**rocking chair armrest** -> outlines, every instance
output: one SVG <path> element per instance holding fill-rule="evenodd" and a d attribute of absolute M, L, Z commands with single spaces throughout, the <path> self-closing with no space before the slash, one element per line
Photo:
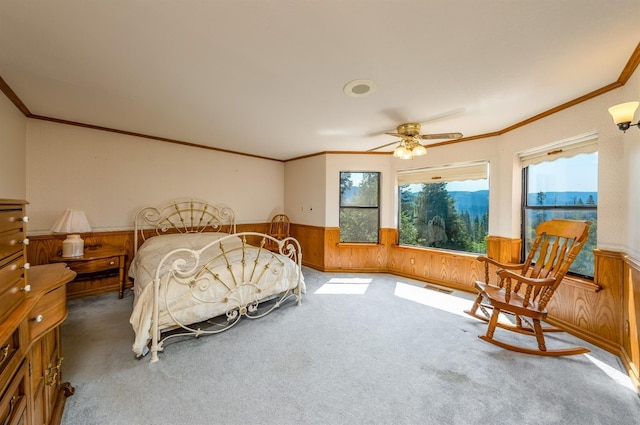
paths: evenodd
<path fill-rule="evenodd" d="M 476 257 L 477 262 L 478 261 L 488 263 L 496 266 L 500 268 L 501 269 L 514 270 L 518 270 L 523 268 L 524 264 L 505 263 L 499 262 L 488 257 L 484 256 L 480 256 Z"/>
<path fill-rule="evenodd" d="M 546 286 L 550 286 L 554 284 L 556 280 L 555 278 L 528 278 L 530 277 L 520 275 L 509 270 L 502 269 L 497 271 L 497 273 L 501 279 L 511 278 L 525 284 L 542 287 Z"/>

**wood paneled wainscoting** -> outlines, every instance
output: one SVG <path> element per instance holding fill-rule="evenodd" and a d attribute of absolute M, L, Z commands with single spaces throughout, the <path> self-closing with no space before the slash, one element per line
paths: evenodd
<path fill-rule="evenodd" d="M 625 256 L 624 266 L 622 296 L 623 305 L 622 308 L 622 350 L 621 357 L 626 367 L 629 374 L 634 380 L 637 390 L 640 394 L 640 260 Z"/>
<path fill-rule="evenodd" d="M 134 237 L 133 230 L 94 232 L 81 234 L 86 249 L 92 246 L 108 246 L 123 247 L 126 253 L 125 262 L 125 289 L 131 288 L 133 284 L 128 277 L 127 273 L 134 253 Z M 46 235 L 29 235 L 30 242 L 27 248 L 27 254 L 31 265 L 49 264 L 54 257 L 62 251 L 62 243 L 67 234 L 48 234 Z M 113 291 L 119 291 L 119 275 L 115 273 L 111 275 L 104 275 L 79 279 L 67 284 L 67 298 L 73 298 L 95 295 Z M 255 223 L 253 224 L 237 224 L 237 231 L 267 232 L 270 223 Z M 256 241 L 248 241 L 253 244 Z"/>
<path fill-rule="evenodd" d="M 567 277 L 549 305 L 549 321 L 586 340 L 619 356 L 640 390 L 640 261 L 629 257 L 623 253 L 594 249 L 596 275 L 593 281 Z M 381 229 L 380 244 L 339 244 L 339 229 L 291 224 L 291 233 L 301 244 L 304 264 L 318 270 L 332 272 L 379 272 L 390 273 L 473 293 L 473 282 L 482 278 L 484 271 L 473 255 L 433 249 L 397 246 L 397 229 Z M 48 264 L 50 260 L 61 248 L 65 235 L 30 236 L 27 254 L 32 265 Z M 100 244 L 124 247 L 127 253 L 125 270 L 128 270 L 133 254 L 133 231 L 93 232 L 82 235 L 86 246 Z M 488 256 L 504 262 L 519 262 L 520 240 L 489 236 L 488 241 Z M 86 280 L 68 284 L 68 292 L 78 291 L 86 295 L 118 290 L 118 276 L 113 276 L 106 279 Z M 266 232 L 268 223 L 238 225 L 238 231 Z M 129 289 L 132 284 L 127 278 L 125 286 Z"/>
<path fill-rule="evenodd" d="M 108 232 L 94 232 L 82 234 L 86 250 L 93 246 L 108 246 L 123 247 L 126 253 L 125 262 L 125 288 L 130 288 L 132 285 L 126 274 L 133 256 L 133 231 L 112 231 Z M 119 291 L 119 276 L 117 272 L 109 274 L 103 274 L 95 279 L 90 277 L 75 280 L 67 284 L 67 297 L 71 299 L 85 296 L 89 296 L 112 291 Z M 66 235 L 52 234 L 48 235 L 29 236 L 30 243 L 27 248 L 28 256 L 32 265 L 38 265 L 47 264 L 62 251 L 62 243 Z"/>

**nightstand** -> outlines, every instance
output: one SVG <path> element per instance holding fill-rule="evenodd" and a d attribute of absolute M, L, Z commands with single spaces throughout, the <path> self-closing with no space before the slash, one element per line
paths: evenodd
<path fill-rule="evenodd" d="M 66 263 L 68 268 L 78 273 L 75 281 L 91 279 L 102 279 L 118 272 L 119 298 L 123 298 L 125 275 L 124 269 L 126 252 L 124 248 L 113 246 L 102 245 L 95 248 L 89 247 L 85 248 L 83 257 L 64 257 L 57 255 L 50 259 L 51 263 L 62 262 Z"/>

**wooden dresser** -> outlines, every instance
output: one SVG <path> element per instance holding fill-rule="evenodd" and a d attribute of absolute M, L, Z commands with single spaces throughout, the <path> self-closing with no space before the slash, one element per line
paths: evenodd
<path fill-rule="evenodd" d="M 60 325 L 66 318 L 66 283 L 75 278 L 75 272 L 67 269 L 64 263 L 30 267 L 26 259 L 26 226 L 25 201 L 0 199 L 0 425 L 24 425 L 56 424 L 60 422 L 66 398 L 74 392 L 69 383 L 62 383 L 61 374 L 62 357 L 61 350 Z"/>

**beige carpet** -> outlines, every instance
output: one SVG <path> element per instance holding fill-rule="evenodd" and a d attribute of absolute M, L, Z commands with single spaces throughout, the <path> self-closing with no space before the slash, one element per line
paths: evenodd
<path fill-rule="evenodd" d="M 545 358 L 505 351 L 478 338 L 486 326 L 461 312 L 470 305 L 470 295 L 425 289 L 423 283 L 388 275 L 326 274 L 305 268 L 307 293 L 300 307 L 292 302 L 259 321 L 245 321 L 223 334 L 167 343 L 158 363 L 150 364 L 147 357 L 137 361 L 131 350 L 134 335 L 128 322 L 133 297 L 129 291 L 122 301 L 114 294 L 69 301 L 69 317 L 62 327 L 64 364 L 63 379 L 74 384 L 77 393 L 68 399 L 62 424 L 319 424 L 634 424 L 640 423 L 640 402 L 617 358 L 593 346 L 591 354 L 559 358 Z M 577 343 L 575 338 L 564 333 L 550 336 L 549 346 Z"/>

